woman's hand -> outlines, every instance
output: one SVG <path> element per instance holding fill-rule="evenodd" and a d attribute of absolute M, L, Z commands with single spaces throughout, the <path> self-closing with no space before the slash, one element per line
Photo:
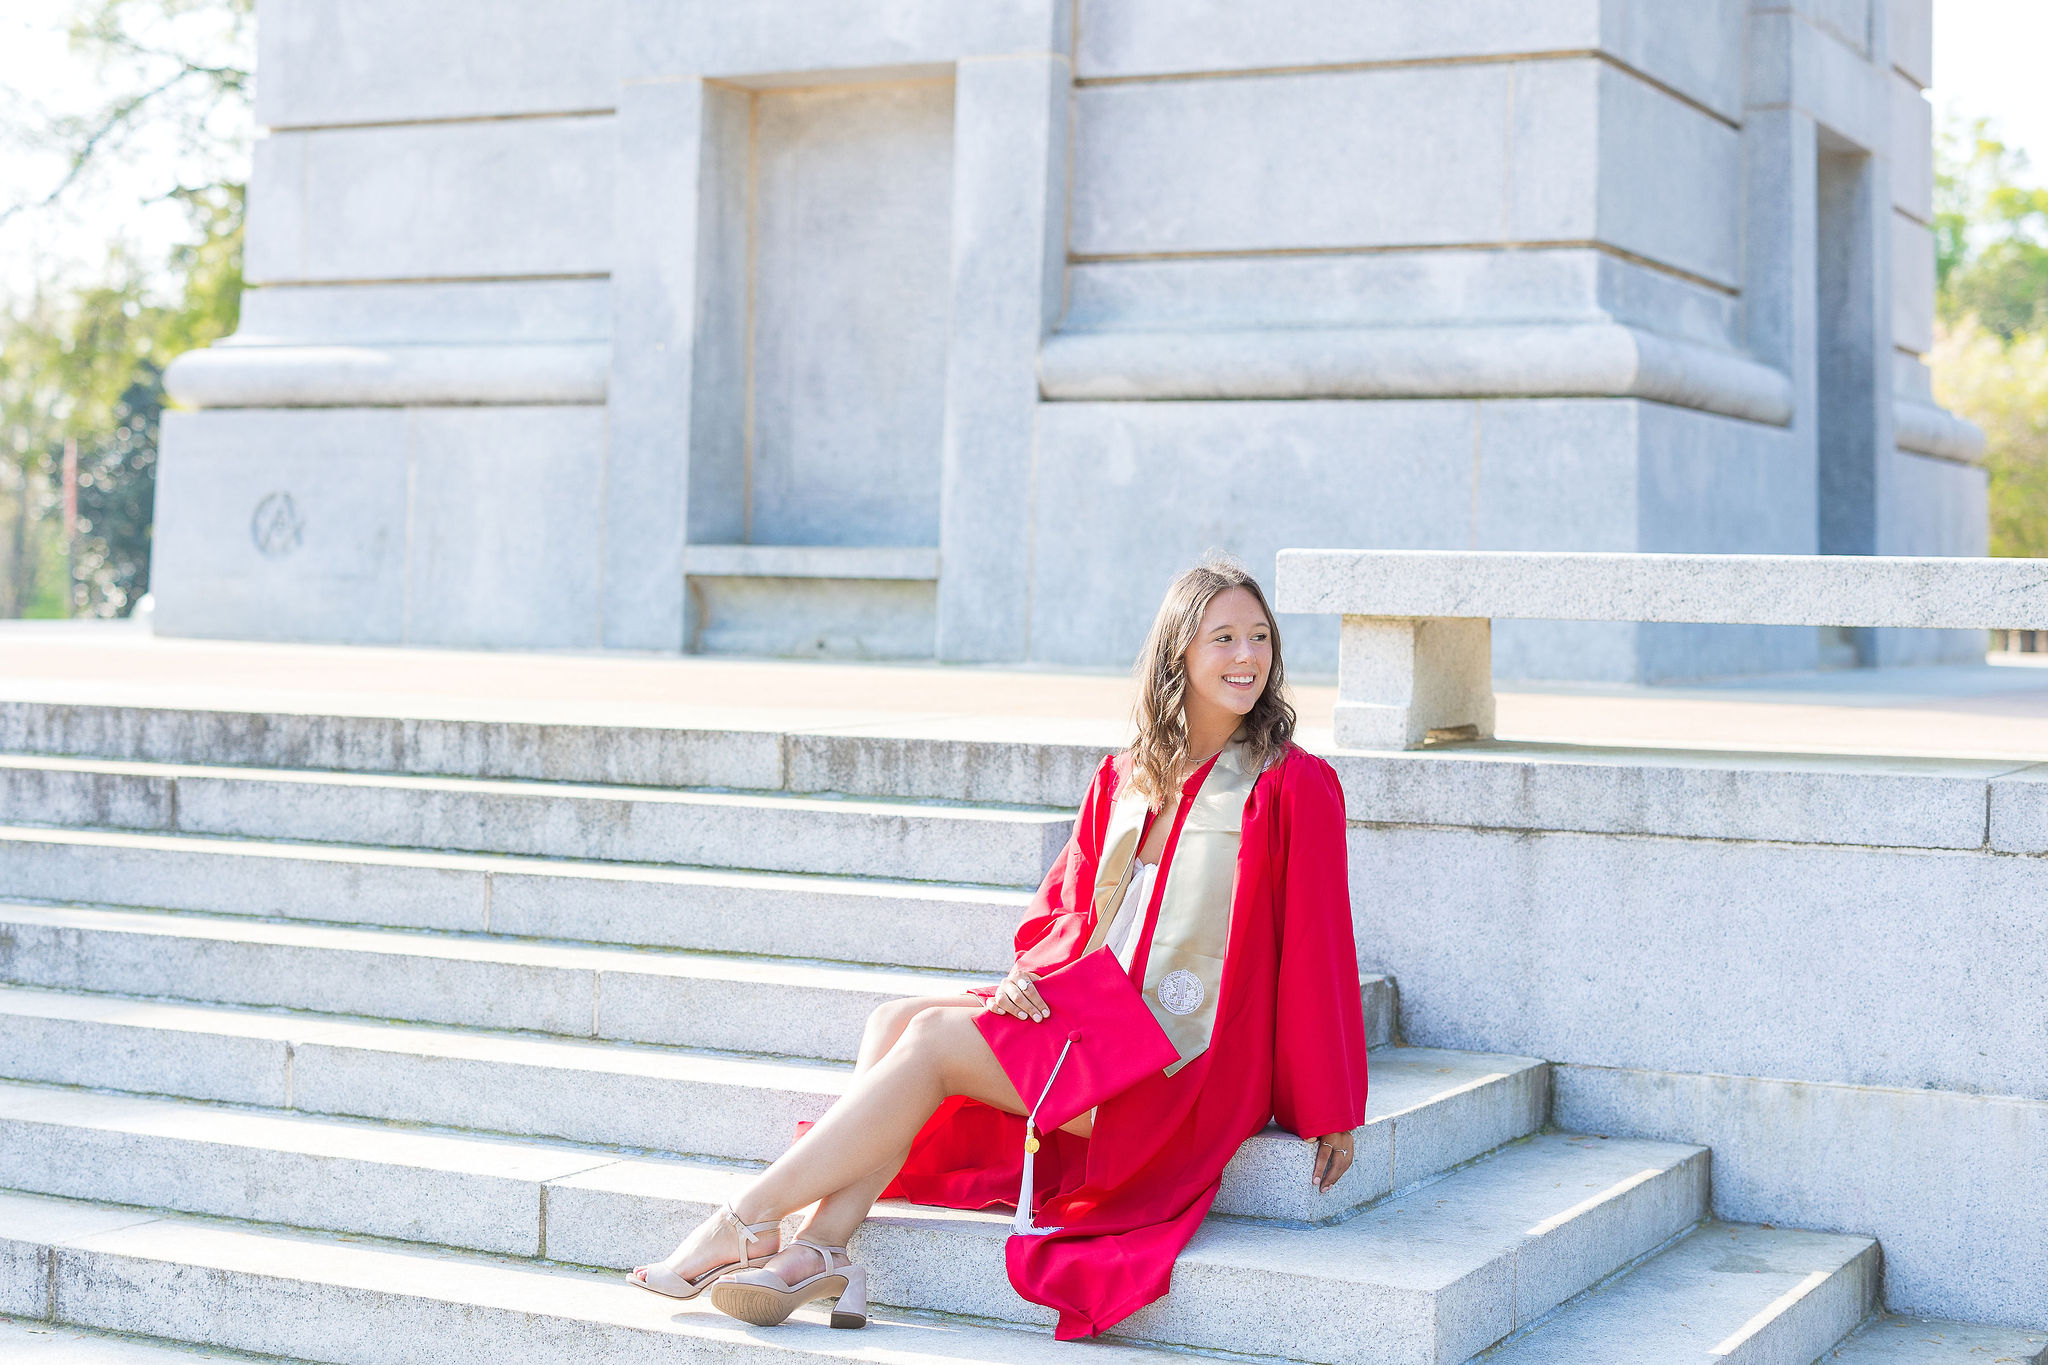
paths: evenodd
<path fill-rule="evenodd" d="M 1315 1145 L 1315 1157 L 1310 1182 L 1325 1194 L 1338 1183 L 1351 1166 L 1354 1155 L 1354 1134 L 1346 1131 L 1310 1139 Z"/>
<path fill-rule="evenodd" d="M 1034 985 L 1037 975 L 1014 967 L 988 1001 L 985 1009 L 992 1012 L 1040 1022 L 1049 1016 L 1050 1011 Z"/>

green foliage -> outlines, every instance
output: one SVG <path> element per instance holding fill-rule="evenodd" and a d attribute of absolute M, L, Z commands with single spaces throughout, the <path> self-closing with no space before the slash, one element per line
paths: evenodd
<path fill-rule="evenodd" d="M 73 0 L 69 34 L 73 47 L 96 62 L 105 81 L 105 97 L 96 108 L 49 117 L 40 126 L 8 130 L 20 144 L 61 154 L 67 167 L 55 184 L 39 197 L 0 206 L 0 220 L 56 204 L 98 164 L 148 153 L 136 146 L 139 134 L 158 133 L 155 151 L 170 147 L 219 160 L 240 155 L 242 135 L 238 120 L 249 108 L 253 75 L 249 62 L 225 59 L 251 50 L 255 0 Z"/>
<path fill-rule="evenodd" d="M 1993 137 L 1988 121 L 1980 119 L 1965 125 L 1948 127 L 1937 140 L 1935 223 L 1939 313 L 1951 326 L 1969 316 L 2007 340 L 2043 326 L 2048 314 L 2048 191 L 2019 183 L 2029 168 L 2026 156 Z"/>
<path fill-rule="evenodd" d="M 116 244 L 99 281 L 81 287 L 51 288 L 0 309 L 0 615 L 124 615 L 148 587 L 158 436 L 165 400 L 161 374 L 178 353 L 208 344 L 235 329 L 241 293 L 243 185 L 226 180 L 167 191 L 187 211 L 192 233 L 157 273 Z M 67 170 L 47 195 L 0 209 L 0 218 L 54 204 L 99 161 L 137 155 L 143 133 L 221 164 L 239 156 L 239 117 L 246 114 L 251 78 L 246 56 L 255 0 L 79 0 L 69 29 L 74 45 L 96 59 L 107 85 L 102 106 L 22 133 L 23 143 L 62 151 Z M 67 543 L 62 522 L 62 469 L 67 443 L 76 443 L 78 521 Z"/>
<path fill-rule="evenodd" d="M 0 611 L 21 616 L 52 597 L 64 604 L 60 491 L 65 442 L 77 444 L 78 520 L 70 552 L 74 580 L 68 608 L 52 614 L 123 615 L 146 589 L 159 425 L 165 399 L 161 374 L 172 358 L 234 330 L 241 287 L 242 188 L 219 185 L 183 195 L 192 215 L 194 237 L 175 251 L 172 267 L 180 292 L 170 303 L 153 303 L 145 271 L 117 251 L 104 281 L 55 299 L 40 297 L 0 318 L 0 424 L 17 470 L 12 495 L 14 529 L 0 565 L 10 588 L 0 599 Z M 57 544 L 54 587 L 44 581 L 52 569 L 51 546 Z"/>
<path fill-rule="evenodd" d="M 2025 156 L 1997 139 L 1986 120 L 1948 126 L 1937 140 L 1935 223 L 1939 325 L 1930 357 L 1937 400 L 1986 431 L 1991 550 L 1994 555 L 2048 556 L 2048 192 L 2023 183 L 2029 167 Z"/>
<path fill-rule="evenodd" d="M 1929 358 L 1934 371 L 1937 400 L 1982 426 L 1987 438 L 1986 466 L 1989 474 L 1991 552 L 1996 555 L 2048 557 L 2048 333 L 2023 334 L 2009 340 L 1967 318 L 1952 327 L 1944 327 Z"/>
<path fill-rule="evenodd" d="M 1987 248 L 1954 277 L 1943 301 L 1943 317 L 1951 322 L 1970 317 L 2009 341 L 2025 333 L 2039 330 L 2048 320 L 2042 315 L 2048 304 L 2048 251 L 2027 242 L 1998 242 Z"/>

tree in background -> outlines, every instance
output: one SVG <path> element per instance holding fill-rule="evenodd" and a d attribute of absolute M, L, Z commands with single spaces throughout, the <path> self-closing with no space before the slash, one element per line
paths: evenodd
<path fill-rule="evenodd" d="M 225 185 L 181 192 L 194 225 L 194 241 L 176 250 L 170 271 L 177 297 L 157 301 L 146 270 L 117 249 L 101 283 L 35 299 L 0 318 L 0 428 L 11 433 L 16 466 L 8 527 L 0 533 L 0 614 L 39 616 L 123 616 L 147 589 L 159 424 L 165 401 L 162 372 L 174 356 L 227 334 L 235 323 L 240 290 L 241 186 Z M 67 546 L 61 519 L 62 462 L 67 445 L 75 452 L 76 522 Z"/>
<path fill-rule="evenodd" d="M 0 310 L 0 615 L 124 616 L 147 589 L 163 371 L 176 356 L 234 330 L 241 288 L 243 185 L 226 178 L 198 186 L 174 185 L 162 193 L 185 208 L 193 233 L 158 271 L 115 244 L 101 278 L 87 285 L 49 288 Z M 110 94 L 89 114 L 49 118 L 26 135 L 35 145 L 63 152 L 64 173 L 45 194 L 0 209 L 0 218 L 51 208 L 97 167 L 165 144 L 207 152 L 209 161 L 234 162 L 243 120 L 250 94 L 249 50 L 254 0 L 87 0 L 73 13 L 72 43 L 94 58 Z M 75 450 L 77 519 L 67 543 L 61 501 L 66 448 Z"/>
<path fill-rule="evenodd" d="M 1976 422 L 1986 433 L 1986 462 L 1990 483 L 1990 549 L 1994 555 L 2048 557 L 2048 331 L 2018 332 L 2008 339 L 1968 317 L 1940 328 L 1931 358 L 1938 395 L 1944 405 Z"/>
<path fill-rule="evenodd" d="M 1991 552 L 1997 555 L 2048 556 L 2048 192 L 2021 183 L 2029 168 L 2025 156 L 1998 141 L 1985 119 L 1947 126 L 1936 141 L 1937 336 L 1930 360 L 1938 400 L 1985 429 L 1989 484 Z"/>

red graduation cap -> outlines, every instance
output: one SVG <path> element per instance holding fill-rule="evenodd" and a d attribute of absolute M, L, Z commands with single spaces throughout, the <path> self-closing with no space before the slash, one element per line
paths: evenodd
<path fill-rule="evenodd" d="M 1036 1096 L 1026 1120 L 1023 1174 L 1014 1227 L 1019 1235 L 1041 1235 L 1058 1229 L 1036 1228 L 1031 1222 L 1037 1133 L 1057 1128 L 1178 1059 L 1178 1049 L 1155 1020 L 1139 989 L 1106 946 L 1034 982 L 1050 1013 L 1043 1023 L 984 1010 L 975 1021 L 1001 1066 L 1027 1101 Z"/>

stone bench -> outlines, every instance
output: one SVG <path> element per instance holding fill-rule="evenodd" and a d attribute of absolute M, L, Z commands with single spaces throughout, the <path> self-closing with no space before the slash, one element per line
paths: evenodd
<path fill-rule="evenodd" d="M 1718 555 L 1488 551 L 1389 551 L 1288 549 L 1278 552 L 1274 607 L 1280 612 L 1341 614 L 1336 741 L 1341 748 L 1412 749 L 1430 738 L 1491 737 L 1495 714 L 1491 675 L 1491 620 L 1499 618 L 1853 627 L 2036 629 L 2048 627 L 2048 560 L 1804 555 Z"/>

